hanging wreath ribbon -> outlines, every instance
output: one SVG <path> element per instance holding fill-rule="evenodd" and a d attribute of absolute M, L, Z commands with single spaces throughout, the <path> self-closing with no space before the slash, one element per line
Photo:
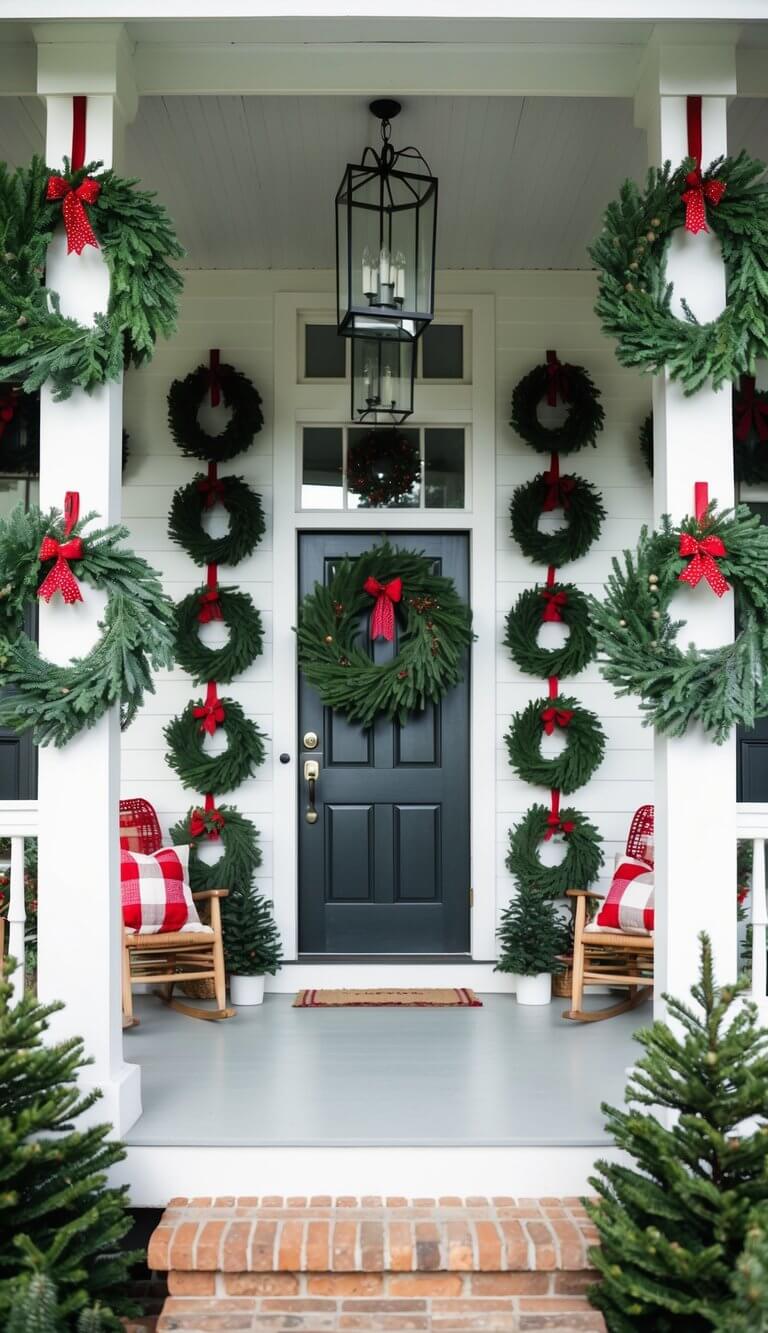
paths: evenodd
<path fill-rule="evenodd" d="M 226 718 L 226 713 L 222 702 L 218 696 L 216 682 L 209 682 L 205 702 L 193 708 L 193 716 L 200 721 L 200 731 L 211 735 L 215 734 L 216 729 L 223 724 Z"/>
<path fill-rule="evenodd" d="M 556 727 L 565 730 L 570 724 L 574 715 L 574 709 L 549 705 L 540 712 L 540 716 L 543 729 L 546 735 L 553 735 Z"/>
<path fill-rule="evenodd" d="M 557 453 L 553 453 L 550 469 L 543 474 L 547 489 L 542 505 L 542 512 L 550 512 L 559 508 L 566 510 L 570 507 L 572 494 L 576 486 L 577 479 L 573 476 L 560 476 L 559 467 L 559 457 Z"/>
<path fill-rule="evenodd" d="M 547 389 L 547 402 L 549 406 L 555 406 L 559 395 L 562 402 L 568 404 L 571 400 L 571 385 L 570 368 L 559 361 L 556 351 L 547 349 L 546 355 Z"/>
<path fill-rule="evenodd" d="M 686 108 L 687 118 L 688 156 L 694 160 L 694 168 L 686 174 L 687 189 L 680 195 L 685 206 L 685 229 L 693 234 L 709 230 L 707 225 L 706 202 L 718 206 L 725 192 L 727 186 L 723 180 L 711 177 L 703 181 L 701 168 L 702 152 L 702 96 L 688 96 Z"/>
<path fill-rule="evenodd" d="M 557 833 L 565 837 L 570 835 L 575 831 L 576 825 L 575 820 L 571 818 L 566 818 L 560 812 L 560 792 L 557 788 L 551 791 L 551 804 L 550 811 L 546 818 L 545 827 L 543 834 L 543 841 L 551 840 Z"/>
<path fill-rule="evenodd" d="M 79 536 L 69 537 L 78 520 L 79 516 L 79 494 L 75 492 L 66 492 L 64 514 L 65 518 L 64 533 L 66 540 L 62 543 L 53 535 L 47 534 L 41 543 L 38 558 L 40 562 L 55 561 L 38 590 L 38 598 L 49 603 L 56 592 L 60 592 L 65 603 L 70 605 L 83 600 L 79 585 L 70 566 L 70 560 L 81 560 L 84 553 L 83 541 Z"/>
<path fill-rule="evenodd" d="M 204 624 L 213 621 L 221 621 L 223 617 L 218 584 L 216 564 L 212 564 L 208 566 L 207 587 L 198 594 L 199 606 L 197 617 L 199 623 Z"/>

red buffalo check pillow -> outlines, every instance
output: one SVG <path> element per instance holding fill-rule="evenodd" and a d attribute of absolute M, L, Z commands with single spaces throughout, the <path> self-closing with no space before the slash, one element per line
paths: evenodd
<path fill-rule="evenodd" d="M 121 850 L 121 893 L 124 925 L 129 932 L 145 934 L 181 931 L 194 932 L 208 929 L 200 922 L 192 897 L 188 877 L 189 846 L 163 848 L 150 855 Z"/>
<path fill-rule="evenodd" d="M 597 916 L 595 924 L 597 928 L 618 930 L 632 934 L 652 934 L 654 927 L 654 870 L 647 862 L 625 856 L 619 862 L 608 893 Z"/>

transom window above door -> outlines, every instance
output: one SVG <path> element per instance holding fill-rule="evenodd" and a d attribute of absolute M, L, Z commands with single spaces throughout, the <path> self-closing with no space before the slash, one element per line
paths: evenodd
<path fill-rule="evenodd" d="M 470 379 L 469 334 L 469 316 L 458 316 L 432 323 L 416 343 L 416 381 L 426 383 L 468 383 Z M 307 315 L 299 316 L 299 382 L 342 383 L 349 375 L 349 339 L 339 336 L 333 316 Z"/>
<path fill-rule="evenodd" d="M 427 425 L 377 428 L 337 425 L 306 425 L 301 428 L 301 484 L 300 507 L 305 510 L 409 509 L 454 510 L 467 508 L 466 486 L 468 435 L 466 427 Z M 377 453 L 376 442 L 381 439 L 381 454 Z"/>

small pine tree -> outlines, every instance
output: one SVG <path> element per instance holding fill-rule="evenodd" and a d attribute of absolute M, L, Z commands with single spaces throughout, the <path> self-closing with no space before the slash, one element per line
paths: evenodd
<path fill-rule="evenodd" d="M 587 1206 L 601 1241 L 591 1257 L 603 1280 L 589 1292 L 593 1304 L 603 1311 L 610 1333 L 704 1333 L 711 1330 L 732 1299 L 731 1279 L 748 1236 L 755 1207 L 768 1201 L 768 1032 L 758 1026 L 756 1008 L 742 999 L 747 981 L 721 987 L 714 984 L 711 942 L 702 935 L 700 980 L 691 990 L 696 1008 L 665 995 L 675 1030 L 661 1021 L 635 1035 L 645 1051 L 631 1075 L 625 1096 L 627 1111 L 603 1106 L 615 1145 L 637 1165 L 598 1161 L 599 1176 L 591 1181 L 600 1198 Z M 672 1111 L 675 1122 L 668 1129 L 653 1111 Z"/>
<path fill-rule="evenodd" d="M 750 1221 L 745 1246 L 732 1279 L 733 1303 L 724 1312 L 715 1325 L 716 1333 L 768 1333 L 768 1208 L 762 1207 L 755 1210 Z"/>
<path fill-rule="evenodd" d="M 271 902 L 248 886 L 233 890 L 222 903 L 222 914 L 224 946 L 227 969 L 230 974 L 241 976 L 274 975 L 283 959 L 280 935 L 274 920 Z"/>
<path fill-rule="evenodd" d="M 10 1004 L 11 988 L 7 978 L 14 965 L 9 958 L 5 975 L 0 974 L 0 1327 L 6 1327 L 17 1278 L 28 1272 L 32 1256 L 58 1289 L 58 1316 L 65 1328 L 80 1312 L 104 1299 L 116 1312 L 132 1313 L 124 1295 L 131 1261 L 137 1256 L 121 1252 L 119 1243 L 131 1227 L 126 1205 L 127 1188 L 105 1188 L 106 1171 L 126 1156 L 121 1146 L 107 1138 L 111 1127 L 105 1124 L 75 1131 L 71 1123 L 94 1104 L 100 1093 L 78 1094 L 77 1071 L 87 1063 L 79 1037 L 51 1045 L 42 1044 L 49 1017 L 60 1005 L 41 1006 L 28 992 L 14 1008 Z M 122 1326 L 109 1308 L 101 1311 L 104 1329 L 118 1329 Z"/>
<path fill-rule="evenodd" d="M 565 950 L 567 942 L 567 926 L 558 916 L 552 901 L 535 888 L 521 884 L 515 897 L 503 912 L 497 934 L 501 944 L 501 954 L 494 970 L 530 976 L 545 973 L 555 973 L 559 968 L 558 955 Z"/>
<path fill-rule="evenodd" d="M 74 1333 L 105 1333 L 107 1326 L 98 1307 L 83 1309 L 78 1316 L 62 1320 L 58 1314 L 58 1302 L 56 1285 L 44 1270 L 33 1269 L 31 1273 L 14 1282 L 14 1293 L 6 1333 L 64 1333 L 70 1329 Z"/>

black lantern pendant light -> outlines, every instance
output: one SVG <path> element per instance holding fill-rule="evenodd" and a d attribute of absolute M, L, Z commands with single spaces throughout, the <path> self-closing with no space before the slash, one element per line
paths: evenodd
<path fill-rule="evenodd" d="M 391 121 L 402 109 L 397 100 L 381 99 L 370 103 L 370 110 L 381 121 L 382 151 L 366 147 L 360 164 L 348 164 L 336 197 L 338 333 L 354 338 L 413 342 L 433 320 L 437 183 L 421 153 L 411 146 L 397 151 L 390 144 Z M 404 170 L 412 161 L 424 170 Z"/>

